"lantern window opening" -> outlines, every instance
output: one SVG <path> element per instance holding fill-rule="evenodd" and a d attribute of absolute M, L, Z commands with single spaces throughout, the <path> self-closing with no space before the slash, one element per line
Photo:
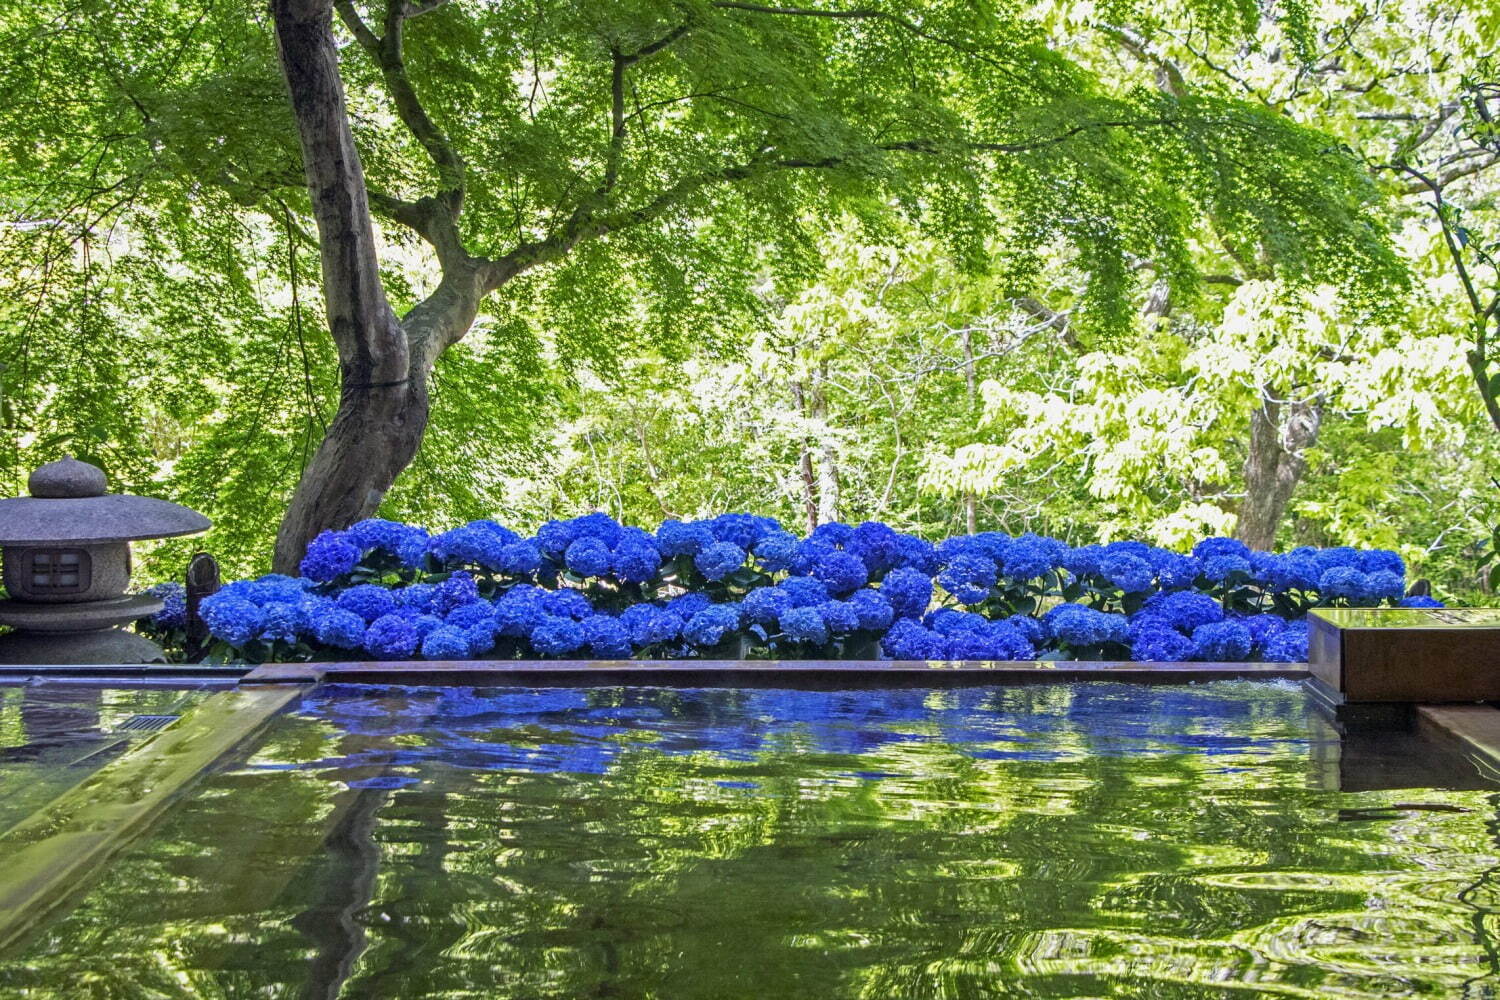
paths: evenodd
<path fill-rule="evenodd" d="M 30 581 L 30 586 L 33 591 L 56 594 L 81 593 L 89 589 L 91 582 L 91 560 L 84 550 L 77 548 L 26 549 L 23 577 Z"/>

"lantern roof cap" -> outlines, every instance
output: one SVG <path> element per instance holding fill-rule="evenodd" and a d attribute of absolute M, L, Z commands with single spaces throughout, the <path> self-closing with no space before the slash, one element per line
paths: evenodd
<path fill-rule="evenodd" d="M 211 527 L 210 519 L 191 509 L 162 499 L 107 493 L 107 480 L 102 469 L 69 456 L 37 468 L 28 479 L 29 496 L 0 500 L 0 546 L 19 546 L 60 544 L 88 545 L 195 534 Z"/>

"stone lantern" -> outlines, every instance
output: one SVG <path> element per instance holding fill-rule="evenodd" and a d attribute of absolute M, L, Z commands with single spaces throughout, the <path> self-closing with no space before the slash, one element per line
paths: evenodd
<path fill-rule="evenodd" d="M 0 637 L 0 663 L 68 664 L 157 662 L 163 659 L 162 650 L 153 642 L 121 627 L 162 610 L 162 601 L 147 595 L 125 595 L 131 564 L 129 541 L 195 534 L 212 526 L 206 517 L 186 507 L 158 499 L 106 493 L 106 479 L 102 469 L 70 457 L 38 467 L 28 479 L 29 496 L 0 500 L 0 556 L 3 560 L 3 582 L 10 599 L 0 602 L 0 624 L 15 630 Z"/>

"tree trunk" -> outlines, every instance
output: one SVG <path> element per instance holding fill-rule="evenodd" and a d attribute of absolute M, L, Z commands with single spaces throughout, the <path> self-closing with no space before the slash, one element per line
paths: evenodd
<path fill-rule="evenodd" d="M 817 510 L 820 523 L 838 522 L 840 516 L 841 492 L 836 448 L 827 424 L 827 408 L 826 399 L 819 380 L 815 379 L 813 393 L 813 416 L 818 422 L 820 429 L 820 449 L 818 471 L 818 495 Z"/>
<path fill-rule="evenodd" d="M 819 522 L 819 509 L 817 499 L 811 444 L 808 438 L 804 435 L 800 443 L 799 470 L 802 498 L 808 531 L 815 530 Z M 805 391 L 800 381 L 794 380 L 791 384 L 791 389 L 799 414 L 805 418 L 808 412 Z"/>
<path fill-rule="evenodd" d="M 973 345 L 973 330 L 966 326 L 962 332 L 962 342 L 965 360 L 964 367 L 968 413 L 972 420 L 977 417 L 975 404 L 977 396 L 975 361 Z M 977 534 L 977 496 L 971 491 L 965 491 L 962 498 L 964 511 L 965 530 L 970 535 Z"/>
<path fill-rule="evenodd" d="M 1274 547 L 1276 534 L 1289 502 L 1305 468 L 1304 450 L 1315 443 L 1320 429 L 1321 407 L 1317 401 L 1282 404 L 1273 400 L 1268 390 L 1263 390 L 1261 405 L 1252 413 L 1248 454 L 1244 468 L 1246 492 L 1236 526 L 1236 537 L 1252 549 L 1268 551 Z"/>
<path fill-rule="evenodd" d="M 295 574 L 308 542 L 323 529 L 343 527 L 375 513 L 390 486 L 417 454 L 428 420 L 427 379 L 440 353 L 469 329 L 494 276 L 459 250 L 441 254 L 443 276 L 435 292 L 399 321 L 384 296 L 363 170 L 348 121 L 328 0 L 273 0 L 272 5 L 280 58 L 301 143 L 305 173 L 318 230 L 328 324 L 340 358 L 341 391 L 338 411 L 299 481 L 278 532 L 273 563 L 276 572 Z"/>

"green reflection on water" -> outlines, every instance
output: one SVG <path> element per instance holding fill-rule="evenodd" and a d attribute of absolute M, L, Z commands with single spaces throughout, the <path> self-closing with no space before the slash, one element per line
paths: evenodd
<path fill-rule="evenodd" d="M 135 714 L 179 714 L 204 697 L 206 692 L 161 688 L 101 688 L 77 684 L 0 684 L 0 834 L 125 751 L 132 742 L 145 734 L 121 732 L 117 727 Z"/>
<path fill-rule="evenodd" d="M 405 765 L 401 753 L 440 739 L 418 719 L 405 733 L 348 732 L 319 717 L 286 718 L 249 765 L 213 777 L 150 838 L 121 858 L 83 901 L 0 969 L 0 995 L 38 997 L 818 997 L 992 997 L 1493 996 L 1495 792 L 1425 789 L 1346 794 L 1325 788 L 1333 735 L 1293 687 L 1221 683 L 1191 717 L 1172 713 L 1173 688 L 1117 688 L 1113 712 L 1075 715 L 1079 688 L 1064 685 L 992 691 L 978 710 L 1011 721 L 1006 737 L 979 748 L 919 719 L 899 726 L 909 738 L 838 753 L 798 726 L 772 733 L 743 761 L 712 751 L 664 752 L 646 728 L 609 737 L 618 749 L 603 774 L 482 769 L 446 757 Z M 556 719 L 546 725 L 497 725 L 485 734 L 495 744 L 558 743 Z M 1246 737 L 1226 753 L 1195 753 L 1169 734 Z M 712 719 L 703 725 L 733 725 L 736 692 L 703 692 Z M 346 786 L 388 771 L 421 780 L 395 790 Z M 354 756 L 359 764 L 284 770 L 275 765 Z M 998 746 L 1052 759 L 975 756 Z M 649 695 L 677 706 L 680 692 Z M 930 693 L 935 710 L 953 694 Z"/>

